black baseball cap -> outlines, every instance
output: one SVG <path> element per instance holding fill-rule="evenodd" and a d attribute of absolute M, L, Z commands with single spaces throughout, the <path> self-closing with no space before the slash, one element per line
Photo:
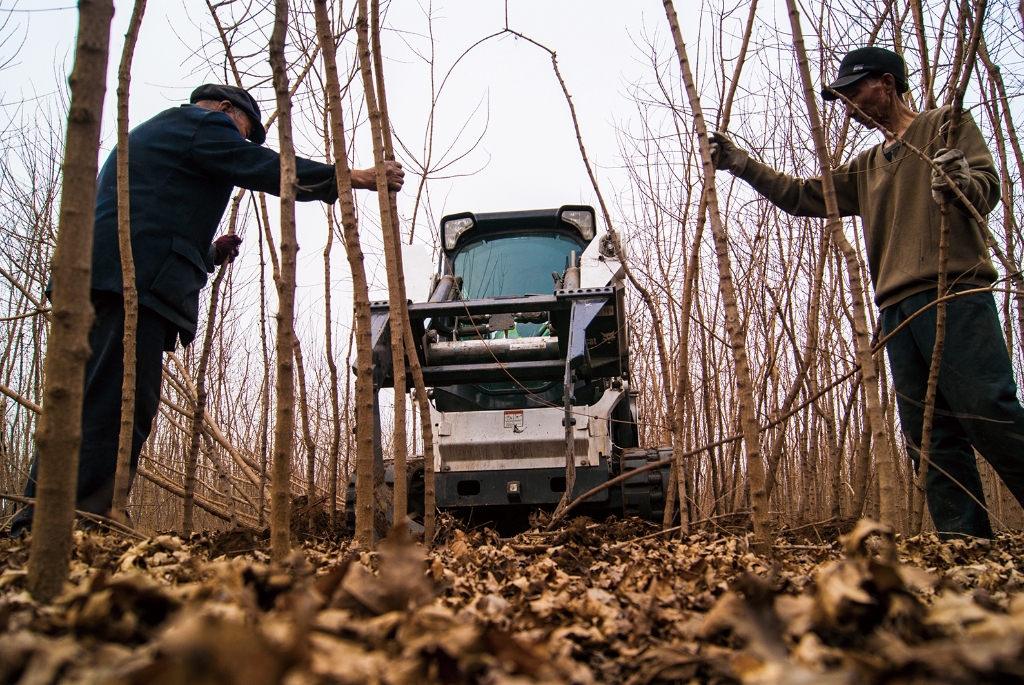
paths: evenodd
<path fill-rule="evenodd" d="M 258 102 L 245 90 L 236 86 L 213 84 L 204 84 L 193 91 L 190 97 L 190 103 L 195 103 L 202 100 L 227 101 L 245 113 L 250 120 L 251 124 L 248 138 L 253 142 L 262 145 L 266 138 L 266 133 L 260 118 Z"/>
<path fill-rule="evenodd" d="M 876 47 L 866 47 L 850 51 L 841 62 L 837 79 L 829 87 L 833 89 L 839 89 L 856 81 L 869 74 L 889 73 L 894 77 L 897 93 L 904 93 L 909 89 L 906 63 L 902 56 L 889 50 Z M 826 89 L 822 89 L 822 97 L 829 102 L 838 98 Z"/>

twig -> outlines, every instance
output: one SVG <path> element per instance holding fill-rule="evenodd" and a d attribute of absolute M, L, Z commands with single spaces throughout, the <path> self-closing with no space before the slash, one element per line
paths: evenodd
<path fill-rule="evenodd" d="M 105 526 L 113 530 L 140 540 L 150 539 L 148 537 L 139 533 L 130 527 L 120 523 L 110 518 L 97 514 L 78 510 L 74 510 L 77 517 L 86 519 Z M 0 494 L 0 499 L 12 501 L 28 505 L 34 505 L 37 499 L 22 496 L 6 494 Z"/>
<path fill-rule="evenodd" d="M 21 405 L 37 414 L 42 414 L 42 407 L 29 400 L 5 385 L 0 384 L 0 392 Z"/>

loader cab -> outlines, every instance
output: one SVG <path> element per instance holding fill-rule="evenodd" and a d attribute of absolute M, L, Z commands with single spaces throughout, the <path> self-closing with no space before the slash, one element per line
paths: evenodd
<path fill-rule="evenodd" d="M 594 210 L 588 206 L 567 205 L 556 209 L 493 213 L 464 213 L 445 216 L 441 222 L 441 249 L 437 277 L 454 276 L 458 285 L 453 299 L 473 300 L 551 295 L 561 287 L 560 278 L 569 266 L 578 266 L 580 256 L 594 237 L 596 224 Z M 510 381 L 437 387 L 433 393 L 437 410 L 444 412 L 532 408 L 561 405 L 564 384 L 556 381 Z M 445 339 L 453 341 L 510 338 L 524 339 L 523 345 L 531 344 L 527 339 L 550 339 L 556 335 L 551 321 L 543 313 L 536 317 L 517 316 L 503 325 L 463 318 L 434 321 L 430 324 Z M 578 404 L 591 404 L 599 399 L 604 383 L 578 383 L 575 393 Z"/>

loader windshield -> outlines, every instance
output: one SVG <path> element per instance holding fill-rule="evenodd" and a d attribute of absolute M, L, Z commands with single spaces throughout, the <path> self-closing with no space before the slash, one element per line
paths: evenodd
<path fill-rule="evenodd" d="M 575 240 L 563 234 L 551 232 L 488 236 L 472 241 L 460 249 L 454 260 L 454 274 L 463 278 L 462 292 L 465 299 L 478 299 L 507 296 L 523 296 L 531 294 L 550 294 L 554 292 L 553 271 L 561 275 L 568 265 L 568 259 L 573 251 L 577 256 L 584 250 Z M 521 383 L 489 383 L 476 386 L 488 392 L 509 393 L 533 392 L 548 387 L 552 383 L 542 381 Z M 491 333 L 491 337 L 534 337 L 551 335 L 550 324 L 517 322 L 513 331 Z"/>
<path fill-rule="evenodd" d="M 529 294 L 551 294 L 554 290 L 553 272 L 562 273 L 567 266 L 566 261 L 572 251 L 579 255 L 582 251 L 581 246 L 573 239 L 557 233 L 534 234 L 525 235 L 512 235 L 485 237 L 471 242 L 461 249 L 455 259 L 454 274 L 463 278 L 462 292 L 465 299 L 477 299 L 504 296 L 523 296 Z"/>

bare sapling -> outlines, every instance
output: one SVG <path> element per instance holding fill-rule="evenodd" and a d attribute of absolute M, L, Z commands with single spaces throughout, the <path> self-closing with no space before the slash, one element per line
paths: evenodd
<path fill-rule="evenodd" d="M 996 112 L 1001 110 L 1003 126 L 1001 130 L 998 120 L 993 120 L 992 125 L 998 141 L 1005 135 L 1011 146 L 1018 169 L 1024 169 L 1024 154 L 1017 133 L 1017 126 L 1013 120 L 1009 101 L 999 66 L 994 63 L 988 53 L 984 35 L 982 35 L 979 44 L 979 56 L 988 71 L 991 89 L 995 91 L 991 100 L 991 106 Z M 1024 286 L 1018 279 L 1013 279 L 1015 287 L 1012 294 L 1017 306 L 1017 322 L 1020 330 L 1024 331 Z M 1003 202 L 1004 206 L 1005 228 L 1011 243 L 1016 221 L 1013 211 L 1012 193 L 1004 193 Z M 1011 257 L 1015 253 L 1009 244 L 1004 253 Z M 1002 162 L 1006 163 L 1006 154 L 1001 154 Z M 1002 173 L 1004 180 L 1009 178 L 1007 173 Z"/>
<path fill-rule="evenodd" d="M 260 212 L 256 211 L 257 223 L 260 230 L 259 248 L 260 262 L 259 282 L 260 296 L 260 334 L 263 368 L 260 393 L 260 446 L 258 524 L 263 527 L 265 521 L 266 489 L 270 395 L 270 363 L 267 336 L 266 307 L 266 282 L 265 273 L 266 263 L 263 244 L 263 234 L 265 230 L 269 237 L 269 226 L 266 221 L 260 222 Z"/>
<path fill-rule="evenodd" d="M 299 407 L 304 449 L 306 453 L 306 470 L 307 506 L 312 507 L 317 494 L 315 479 L 316 453 L 316 445 L 312 437 L 310 426 L 309 411 L 306 384 L 306 377 L 300 339 L 295 334 L 293 339 L 299 395 Z"/>
<path fill-rule="evenodd" d="M 275 19 L 270 41 L 270 59 L 277 105 L 281 168 L 280 205 L 280 276 L 277 284 L 278 302 L 276 348 L 277 365 L 276 392 L 276 408 L 272 470 L 271 524 L 271 554 L 273 561 L 281 564 L 290 552 L 290 510 L 291 504 L 290 481 L 293 447 L 295 394 L 294 369 L 294 311 L 297 243 L 295 222 L 296 166 L 292 134 L 291 99 L 288 86 L 287 65 L 284 52 L 288 18 L 288 0 L 274 0 Z"/>
<path fill-rule="evenodd" d="M 194 382 L 195 396 L 191 420 L 189 452 L 186 457 L 185 466 L 182 529 L 183 535 L 191 535 L 194 527 L 194 505 L 196 473 L 201 448 L 202 430 L 206 411 L 208 394 L 206 381 L 209 361 L 212 352 L 219 301 L 220 288 L 228 267 L 228 261 L 220 265 L 212 283 L 210 299 L 205 330 Z M 229 234 L 234 235 L 239 207 L 244 191 L 240 191 L 233 197 L 229 222 Z"/>
<path fill-rule="evenodd" d="M 698 218 L 685 272 L 679 324 L 679 361 L 675 384 L 674 412 L 671 416 L 673 439 L 673 466 L 663 519 L 663 527 L 668 529 L 673 519 L 675 502 L 678 498 L 680 514 L 680 536 L 689 533 L 689 504 L 685 496 L 686 471 L 681 454 L 691 446 L 686 442 L 686 403 L 690 393 L 689 358 L 690 324 L 697 277 L 701 242 L 706 224 L 707 208 L 706 199 L 702 191 L 698 209 Z M 757 0 L 752 0 L 738 56 L 725 101 L 719 113 L 718 130 L 727 131 L 731 119 L 732 107 L 748 51 L 757 11 Z"/>
<path fill-rule="evenodd" d="M 847 240 L 840 215 L 831 172 L 831 164 L 819 112 L 800 24 L 800 15 L 794 0 L 787 0 L 798 62 L 811 129 L 820 168 L 823 192 L 827 213 L 827 228 L 844 256 L 848 273 L 850 295 L 853 301 L 853 322 L 858 362 L 860 366 L 867 404 L 867 414 L 874 441 L 879 493 L 879 516 L 883 524 L 892 526 L 895 521 L 895 503 L 896 497 L 891 447 L 887 438 L 879 390 L 878 372 L 872 353 L 863 281 L 856 249 Z"/>
<path fill-rule="evenodd" d="M 431 425 L 429 400 L 418 355 L 414 352 L 416 348 L 411 328 L 403 323 L 408 321 L 408 312 L 401 238 L 396 201 L 396 193 L 388 191 L 395 242 L 395 258 L 400 294 L 398 310 L 392 309 L 393 315 L 402 317 L 403 324 L 404 348 L 409 351 L 407 363 L 414 383 L 415 400 L 418 404 L 421 433 L 424 444 L 424 544 L 429 548 L 433 541 L 436 523 L 433 432 Z M 372 52 L 384 161 L 395 161 L 384 79 L 379 20 L 379 0 L 371 0 L 371 26 Z M 398 497 L 399 472 L 396 452 L 395 473 L 395 522 L 399 522 L 397 503 L 402 501 L 402 508 L 406 506 L 405 497 Z M 402 478 L 402 489 L 407 488 L 407 480 Z M 380 165 L 378 161 L 378 186 L 380 183 Z"/>
<path fill-rule="evenodd" d="M 356 354 L 355 406 L 356 416 L 356 542 L 365 549 L 372 549 L 374 544 L 373 419 L 373 388 L 371 375 L 372 359 L 368 287 L 362 249 L 360 243 L 352 190 L 351 171 L 349 166 L 336 57 L 335 39 L 327 9 L 327 0 L 314 0 L 316 27 L 325 69 L 328 110 L 330 114 L 330 127 L 345 247 L 353 284 Z"/>
<path fill-rule="evenodd" d="M 736 373 L 736 388 L 739 404 L 740 419 L 753 515 L 755 550 L 766 556 L 771 553 L 771 535 L 768 523 L 768 507 L 764 467 L 759 438 L 760 427 L 757 420 L 751 375 L 746 349 L 745 332 L 741 323 L 730 258 L 728 237 L 719 209 L 715 179 L 715 167 L 712 160 L 709 139 L 699 98 L 672 0 L 664 0 L 664 5 L 677 52 L 698 139 L 704 171 L 704 192 L 718 259 L 720 289 L 725 310 L 726 325 Z"/>
<path fill-rule="evenodd" d="M 129 192 L 129 144 L 128 131 L 129 95 L 132 61 L 147 0 L 136 0 L 125 38 L 118 74 L 117 101 L 117 177 L 118 233 L 122 278 L 124 317 L 122 399 L 117 459 L 110 517 L 122 524 L 127 523 L 126 507 L 130 485 L 131 453 L 134 434 L 134 420 L 136 389 L 136 348 L 138 309 L 138 295 L 135 280 L 135 271 L 131 243 L 130 201 Z"/>
<path fill-rule="evenodd" d="M 63 177 L 56 244 L 52 262 L 52 320 L 44 365 L 43 408 L 36 436 L 38 455 L 37 494 L 28 569 L 28 587 L 36 601 L 48 602 L 60 591 L 69 567 L 77 481 L 85 366 L 89 353 L 88 335 L 95 314 L 90 300 L 92 246 L 101 115 L 105 92 L 110 28 L 113 11 L 113 0 L 80 0 L 74 68 L 69 78 L 70 98 L 62 171 Z"/>
<path fill-rule="evenodd" d="M 936 330 L 926 390 L 915 490 L 917 494 L 911 520 L 911 535 L 922 532 L 932 432 L 938 388 L 938 383 L 945 343 L 947 310 L 948 303 L 944 298 L 947 293 L 951 201 L 945 195 L 940 205 L 941 216 L 939 240 L 936 312 Z M 965 46 L 965 30 L 969 14 L 970 3 L 965 0 L 961 4 L 954 64 L 960 68 L 961 79 L 949 94 L 947 103 L 951 107 L 946 135 L 945 146 L 949 150 L 956 147 L 962 116 L 963 99 L 972 73 L 977 53 L 987 1 L 981 0 L 977 4 L 973 30 L 969 46 Z"/>
<path fill-rule="evenodd" d="M 369 22 L 366 0 L 359 0 L 356 26 L 357 34 L 357 51 L 373 145 L 380 221 L 384 248 L 389 297 L 392 364 L 394 383 L 393 452 L 394 460 L 394 524 L 399 525 L 405 520 L 407 512 L 407 470 L 408 440 L 406 422 L 406 375 L 405 330 L 408 320 L 404 283 L 400 262 L 401 241 L 399 236 L 397 210 L 392 194 L 388 190 L 382 134 L 383 122 L 375 86 L 369 41 Z M 379 46 L 379 35 L 374 34 L 374 43 Z M 379 33 L 379 26 L 376 20 L 374 29 Z M 409 356 L 415 356 L 413 347 Z"/>
<path fill-rule="evenodd" d="M 324 259 L 325 287 L 324 296 L 325 326 L 325 350 L 329 372 L 329 388 L 331 404 L 331 440 L 328 464 L 328 511 L 333 529 L 337 522 L 338 468 L 341 437 L 341 426 L 338 383 L 338 369 L 334 358 L 333 337 L 333 327 L 331 303 L 331 255 L 335 229 L 333 208 L 327 208 L 328 237 L 323 255 Z M 325 107 L 325 127 L 324 131 L 327 163 L 331 163 L 329 143 L 329 124 L 327 111 Z"/>
<path fill-rule="evenodd" d="M 921 64 L 922 89 L 925 95 L 924 109 L 933 109 L 936 105 L 932 76 L 929 63 L 929 55 L 925 30 L 925 23 L 922 0 L 908 0 L 912 11 Z"/>

